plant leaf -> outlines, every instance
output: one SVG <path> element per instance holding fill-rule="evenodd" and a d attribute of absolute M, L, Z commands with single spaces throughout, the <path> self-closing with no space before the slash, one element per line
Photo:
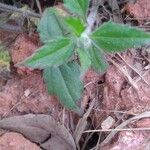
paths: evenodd
<path fill-rule="evenodd" d="M 43 76 L 49 93 L 54 95 L 58 96 L 59 100 L 60 100 L 61 104 L 70 109 L 79 113 L 81 113 L 81 112 L 80 108 L 76 105 L 76 103 L 81 97 L 81 96 L 83 89 L 83 85 L 80 79 L 79 68 L 78 64 L 74 62 L 70 63 L 61 65 L 63 66 L 55 67 L 49 67 L 45 69 L 44 68 Z"/>
<path fill-rule="evenodd" d="M 94 70 L 98 72 L 102 72 L 106 71 L 107 67 L 108 67 L 108 63 L 104 56 L 104 54 L 102 54 L 102 52 L 93 46 L 94 47 L 90 47 L 88 51 L 90 56 L 91 61 L 91 65 Z"/>
<path fill-rule="evenodd" d="M 80 16 L 85 19 L 86 17 L 89 4 L 89 0 L 64 0 L 64 5 L 68 10 L 69 8 L 70 12 L 74 13 Z"/>
<path fill-rule="evenodd" d="M 34 69 L 34 68 L 38 68 L 43 69 L 47 67 L 54 66 L 58 66 L 62 64 L 68 60 L 71 56 L 75 47 L 75 46 L 72 40 L 70 39 L 65 38 L 61 38 L 61 39 L 54 40 L 50 42 L 49 42 L 43 46 L 34 54 L 26 60 L 23 62 L 25 66 L 30 67 Z"/>
<path fill-rule="evenodd" d="M 68 27 L 69 29 L 70 27 L 70 29 L 75 35 L 79 37 L 81 34 L 85 29 L 85 25 L 84 25 L 82 21 L 81 23 L 81 20 L 79 18 L 71 17 L 72 16 L 68 17 L 65 19 L 65 22 Z"/>
<path fill-rule="evenodd" d="M 81 67 L 82 74 L 84 74 L 91 66 L 95 71 L 99 72 L 102 72 L 106 71 L 107 67 L 108 67 L 108 63 L 104 56 L 104 54 L 99 50 L 93 46 L 89 47 L 91 48 L 86 49 L 82 49 L 78 48 L 77 51 L 79 56 Z"/>
<path fill-rule="evenodd" d="M 87 51 L 87 50 L 82 49 L 78 48 L 77 51 L 78 53 L 81 66 L 81 71 L 83 75 L 90 67 L 91 65 L 91 60 L 89 55 Z"/>
<path fill-rule="evenodd" d="M 107 52 L 123 51 L 124 50 L 130 48 L 135 48 L 143 45 L 148 44 L 150 43 L 150 34 L 146 33 L 143 31 L 136 28 L 127 26 L 128 25 L 123 25 L 111 22 L 107 22 L 109 23 L 105 23 L 101 26 L 91 35 L 91 39 L 92 39 L 94 44 L 103 49 Z"/>
<path fill-rule="evenodd" d="M 38 29 L 38 30 L 40 34 L 40 38 L 44 43 L 53 39 L 55 39 L 55 38 L 64 36 L 67 32 L 67 30 L 64 24 L 62 17 L 60 17 L 56 10 L 53 8 L 47 8 L 44 12 L 39 24 Z"/>

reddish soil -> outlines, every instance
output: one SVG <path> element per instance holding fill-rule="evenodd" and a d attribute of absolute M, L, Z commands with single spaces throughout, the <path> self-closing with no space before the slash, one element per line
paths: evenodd
<path fill-rule="evenodd" d="M 112 116 L 115 121 L 124 119 L 116 111 L 122 111 L 128 113 L 125 115 L 127 118 L 127 114 L 139 114 L 145 111 L 148 111 L 150 107 L 150 87 L 146 84 L 150 82 L 150 74 L 149 70 L 142 69 L 140 74 L 144 75 L 144 80 L 139 77 L 129 66 L 130 65 L 134 67 L 138 60 L 133 58 L 140 54 L 134 53 L 130 53 L 126 52 L 122 56 L 126 61 L 126 63 L 120 59 L 121 62 L 119 66 L 111 65 L 110 66 L 105 74 L 100 75 L 93 71 L 94 70 L 89 70 L 86 74 L 84 78 L 85 90 L 83 97 L 82 106 L 85 110 L 88 106 L 89 102 L 96 98 L 97 100 L 94 107 L 93 114 L 91 117 L 93 121 L 93 126 L 96 127 L 100 126 L 103 121 L 108 117 L 106 116 Z M 6 117 L 10 116 L 21 115 L 31 113 L 38 114 L 40 113 L 49 114 L 59 121 L 60 113 L 60 106 L 56 98 L 47 94 L 46 88 L 41 75 L 41 71 L 35 70 L 33 71 L 27 68 L 21 68 L 17 68 L 17 72 L 13 72 L 12 78 L 8 80 L 6 84 L 0 93 L 0 113 L 2 117 Z M 32 54 L 38 47 L 38 43 L 26 35 L 19 35 L 15 42 L 11 47 L 11 57 L 14 65 L 23 60 Z M 131 133 L 133 132 L 121 132 L 118 136 L 118 140 L 112 145 L 107 145 L 102 148 L 104 149 L 118 149 L 124 145 L 128 145 L 129 150 L 142 144 L 149 134 L 141 131 Z M 141 127 L 145 127 L 150 126 L 150 120 L 141 120 L 133 126 Z M 129 74 L 132 78 L 133 82 L 129 83 L 127 76 L 121 72 L 119 68 L 124 68 L 125 66 Z M 6 141 L 3 139 L 8 138 L 9 140 L 9 133 L 4 135 L 0 141 Z M 137 89 L 132 83 L 138 84 Z M 128 141 L 123 141 L 123 139 L 128 139 Z M 137 142 L 137 137 L 140 137 Z M 21 137 L 19 142 L 22 142 Z M 115 56 L 116 62 L 118 61 Z"/>
<path fill-rule="evenodd" d="M 149 0 L 139 0 L 134 4 L 127 4 L 125 8 L 126 11 L 137 20 L 140 24 L 145 24 L 143 23 L 147 20 L 149 20 L 150 16 L 150 5 Z"/>
<path fill-rule="evenodd" d="M 17 133 L 9 132 L 10 133 L 6 133 L 0 137 L 0 149 L 3 150 L 22 150 L 20 149 L 24 150 L 22 149 L 27 150 L 40 150 L 40 149 L 36 144 L 32 143 L 28 140 L 24 138 L 21 134 Z"/>
<path fill-rule="evenodd" d="M 88 118 L 88 124 L 86 129 L 104 129 L 103 124 L 106 124 L 108 129 L 116 127 L 128 119 L 142 113 L 150 110 L 150 74 L 149 61 L 150 57 L 149 53 L 149 49 L 143 48 L 139 49 L 131 49 L 128 51 L 121 54 L 112 55 L 108 56 L 110 65 L 106 73 L 100 74 L 96 73 L 93 69 L 89 69 L 83 79 L 85 87 L 81 103 L 81 107 L 86 111 L 89 107 L 91 102 L 95 99 L 95 103 L 91 113 Z M 18 63 L 24 60 L 35 52 L 41 44 L 37 34 L 28 35 L 26 34 L 19 34 L 9 46 L 10 48 L 10 54 L 12 63 L 11 70 L 11 78 L 1 85 L 2 87 L 0 94 L 0 114 L 3 119 L 12 116 L 18 116 L 31 113 L 36 114 L 48 114 L 65 125 L 69 131 L 73 134 L 78 121 L 80 117 L 68 111 L 65 111 L 58 101 L 56 97 L 48 94 L 42 77 L 42 71 L 38 70 L 34 70 L 24 67 L 16 67 Z M 144 130 L 142 131 L 119 131 L 118 134 L 111 138 L 111 142 L 109 142 L 104 145 L 100 145 L 97 149 L 106 150 L 137 150 L 141 148 L 142 150 L 148 146 L 150 132 Z M 3 134 L 0 138 L 0 149 L 17 150 L 23 149 L 27 150 L 30 149 L 37 150 L 41 148 L 34 143 L 31 142 L 18 133 L 9 132 Z M 148 20 L 150 16 L 150 4 L 149 0 L 139 0 L 134 4 L 127 4 L 124 9 L 138 21 L 140 25 L 145 23 L 143 20 Z M 125 128 L 150 128 L 150 118 L 144 118 L 131 122 Z M 7 41 L 6 38 L 10 33 L 0 32 L 0 41 Z M 102 141 L 110 134 L 107 132 L 101 133 Z M 81 139 L 81 143 L 86 141 L 84 140 L 89 136 L 83 136 Z M 108 117 L 112 119 L 112 124 L 108 125 L 110 120 L 107 120 Z M 101 134 L 95 134 L 99 136 Z M 95 139 L 90 138 L 94 141 Z"/>

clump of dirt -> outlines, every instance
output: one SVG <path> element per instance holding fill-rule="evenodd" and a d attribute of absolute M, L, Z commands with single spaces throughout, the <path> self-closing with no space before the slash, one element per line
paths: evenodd
<path fill-rule="evenodd" d="M 10 54 L 13 64 L 13 65 L 17 65 L 17 64 L 22 62 L 23 61 L 28 57 L 30 56 L 38 49 L 39 45 L 39 39 L 37 35 L 35 34 L 33 34 L 29 36 L 26 34 L 20 34 L 16 39 L 14 43 L 12 45 L 10 49 Z M 27 74 L 31 72 L 31 69 L 25 67 L 23 66 L 19 66 L 21 67 L 17 67 L 17 73 L 20 74 Z"/>
<path fill-rule="evenodd" d="M 96 94 L 96 89 L 99 82 L 103 82 L 103 75 L 100 75 L 97 73 L 92 69 L 91 69 L 87 71 L 85 75 L 83 81 L 84 79 L 84 83 L 87 94 L 89 95 L 91 99 L 95 98 Z"/>
<path fill-rule="evenodd" d="M 11 45 L 15 40 L 18 35 L 18 33 L 11 32 L 7 31 L 3 30 L 5 31 L 1 30 L 0 31 L 0 43 L 1 43 L 7 47 L 10 47 Z"/>
<path fill-rule="evenodd" d="M 20 149 L 29 150 L 40 150 L 40 147 L 39 147 L 35 144 L 23 137 L 24 136 L 18 133 L 13 132 L 9 132 L 7 133 L 6 133 L 0 137 L 0 149 L 3 150 L 22 150 Z"/>
<path fill-rule="evenodd" d="M 12 46 L 10 50 L 11 57 L 14 64 L 18 63 L 22 61 L 33 54 L 38 47 L 38 43 L 39 41 L 38 37 L 35 36 L 37 35 L 31 35 L 33 36 L 32 38 L 26 34 L 20 34 L 16 39 L 14 44 Z"/>
<path fill-rule="evenodd" d="M 140 24 L 145 24 L 143 23 L 147 20 L 149 20 L 150 16 L 150 5 L 149 0 L 139 0 L 134 4 L 132 4 L 130 3 L 125 6 L 125 9 L 127 12 L 128 13 L 136 19 Z"/>
<path fill-rule="evenodd" d="M 142 145 L 144 145 L 145 139 L 148 139 L 149 137 L 149 133 L 148 133 L 144 131 L 139 131 L 135 132 L 131 131 L 121 131 L 123 132 L 119 132 L 121 133 L 119 134 L 117 142 L 114 142 L 114 144 L 111 144 L 106 146 L 100 149 L 103 150 L 121 150 L 119 149 L 126 150 L 139 150 L 140 146 L 142 149 Z"/>
<path fill-rule="evenodd" d="M 59 108 L 60 108 L 57 100 L 54 96 L 50 96 L 47 92 L 42 77 L 42 72 L 40 71 L 35 71 L 28 69 L 30 68 L 22 67 L 18 67 L 20 68 L 16 68 L 18 72 L 13 72 L 13 75 L 11 79 L 7 81 L 7 83 L 0 93 L 0 114 L 3 116 L 9 116 L 18 114 L 37 113 L 48 113 L 57 118 L 59 113 Z M 15 65 L 20 62 L 27 58 L 28 56 L 32 55 L 39 46 L 38 45 L 38 37 L 34 34 L 32 38 L 25 34 L 20 34 L 17 38 L 15 42 L 11 47 L 10 52 L 12 63 Z"/>
<path fill-rule="evenodd" d="M 48 113 L 55 116 L 56 117 L 55 115 L 58 115 L 59 105 L 55 97 L 48 94 L 44 85 L 44 83 L 40 72 L 36 73 L 33 73 L 24 77 L 16 77 L 12 79 L 9 80 L 0 94 L 0 114 L 3 116 L 7 116 L 19 114 L 34 113 Z"/>

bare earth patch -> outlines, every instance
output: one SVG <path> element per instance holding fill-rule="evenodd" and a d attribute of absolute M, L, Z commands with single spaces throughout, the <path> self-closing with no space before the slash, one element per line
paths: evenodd
<path fill-rule="evenodd" d="M 36 73 L 33 73 L 24 77 L 16 77 L 8 81 L 6 85 L 2 91 L 0 93 L 0 114 L 3 116 L 7 116 L 19 114 L 36 113 L 48 113 L 55 116 L 56 115 L 58 115 L 59 105 L 56 98 L 53 96 L 48 95 L 42 79 L 41 74 L 40 72 Z"/>
<path fill-rule="evenodd" d="M 143 24 L 145 20 L 149 20 L 150 16 L 150 5 L 149 0 L 139 0 L 134 4 L 127 4 L 125 8 L 127 12 L 131 15 L 141 24 Z"/>
<path fill-rule="evenodd" d="M 21 134 L 13 132 L 9 132 L 7 133 L 6 133 L 0 137 L 0 149 L 3 150 L 22 150 L 20 149 L 24 150 L 22 149 L 27 150 L 40 150 L 40 148 L 35 144 L 31 142 L 22 136 Z"/>

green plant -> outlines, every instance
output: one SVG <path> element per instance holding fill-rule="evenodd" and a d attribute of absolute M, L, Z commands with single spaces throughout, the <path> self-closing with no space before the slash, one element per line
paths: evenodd
<path fill-rule="evenodd" d="M 73 14 L 68 14 L 55 8 L 50 8 L 46 9 L 43 15 L 39 24 L 38 29 L 40 35 L 41 41 L 45 44 L 38 51 L 22 63 L 27 67 L 43 69 L 43 77 L 47 86 L 49 93 L 56 95 L 59 97 L 61 103 L 68 108 L 78 113 L 81 113 L 80 107 L 78 107 L 76 103 L 81 97 L 83 89 L 83 85 L 80 76 L 84 74 L 87 69 L 91 67 L 95 69 L 98 73 L 106 70 L 108 64 L 104 56 L 107 53 L 117 52 L 121 52 L 125 50 L 134 47 L 138 47 L 150 43 L 150 34 L 144 32 L 135 28 L 111 22 L 111 21 L 105 23 L 93 31 L 90 22 L 87 21 L 87 13 L 89 5 L 89 0 L 64 0 L 64 6 Z M 79 64 L 76 58 L 79 58 Z"/>
<path fill-rule="evenodd" d="M 9 54 L 5 47 L 4 48 L 0 42 L 0 68 L 3 69 L 1 68 L 8 70 L 9 70 L 9 66 L 10 60 Z"/>

